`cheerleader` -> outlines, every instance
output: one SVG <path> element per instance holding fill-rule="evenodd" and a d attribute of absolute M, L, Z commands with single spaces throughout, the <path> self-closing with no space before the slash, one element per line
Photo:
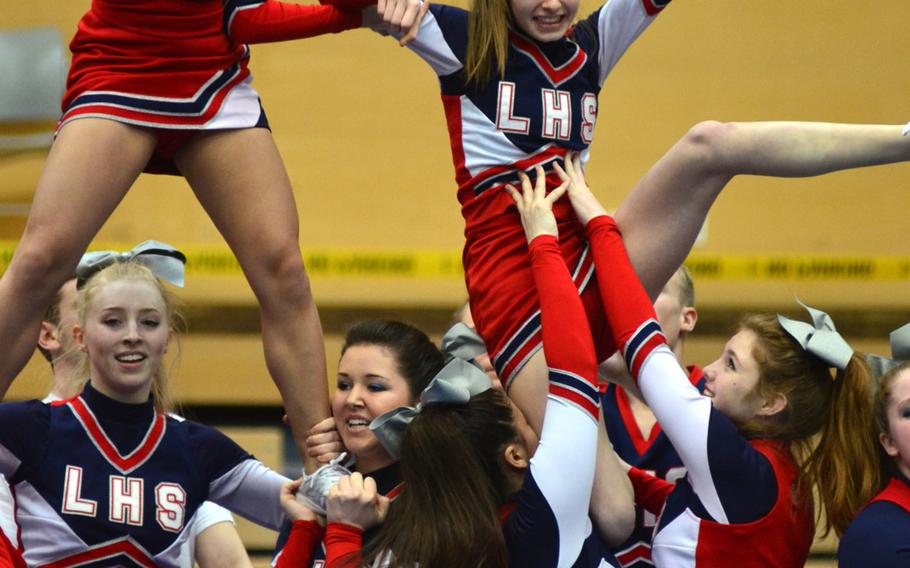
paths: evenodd
<path fill-rule="evenodd" d="M 201 203 L 234 252 L 260 304 L 266 364 L 281 393 L 299 450 L 304 453 L 307 429 L 327 415 L 325 369 L 321 328 L 299 249 L 296 207 L 290 184 L 256 92 L 251 85 L 248 44 L 301 38 L 358 27 L 361 15 L 327 6 L 307 6 L 270 0 L 96 0 L 80 22 L 70 46 L 73 53 L 61 121 L 31 205 L 29 219 L 12 262 L 0 282 L 0 302 L 9 307 L 0 320 L 0 341 L 5 347 L 0 363 L 0 392 L 4 392 L 31 355 L 44 309 L 75 267 L 81 254 L 142 171 L 184 175 Z"/>
<path fill-rule="evenodd" d="M 80 293 L 77 305 L 78 323 L 73 329 L 74 342 L 85 355 L 81 374 L 89 378 L 84 390 L 76 397 L 47 404 L 39 401 L 0 404 L 0 471 L 12 487 L 20 535 L 18 545 L 29 565 L 80 566 L 183 566 L 192 561 L 186 545 L 204 501 L 211 500 L 262 525 L 277 529 L 284 517 L 277 497 L 280 486 L 289 480 L 265 467 L 225 436 L 213 429 L 169 415 L 170 404 L 163 358 L 170 347 L 176 315 L 171 295 L 150 270 L 136 261 L 116 262 L 91 276 Z"/>
<path fill-rule="evenodd" d="M 331 401 L 333 417 L 318 425 L 308 440 L 311 456 L 322 462 L 342 446 L 353 459 L 346 464 L 349 471 L 339 470 L 344 473 L 356 472 L 372 484 L 380 498 L 393 500 L 400 490 L 401 475 L 397 458 L 389 454 L 369 428 L 372 419 L 397 408 L 415 404 L 417 397 L 443 365 L 443 354 L 423 332 L 409 325 L 393 321 L 374 320 L 357 323 L 347 332 L 338 366 L 337 385 Z M 314 511 L 312 500 L 308 505 L 295 498 L 301 484 L 299 480 L 282 487 L 281 503 L 293 525 L 285 526 L 276 546 L 277 554 L 272 564 L 278 568 L 307 566 L 318 567 L 325 563 L 324 519 L 319 519 Z M 318 471 L 316 475 L 340 476 L 337 468 Z M 316 497 L 316 507 L 325 505 Z M 374 531 L 366 535 L 368 542 L 374 535 Z"/>
<path fill-rule="evenodd" d="M 622 353 L 633 379 L 626 387 L 640 391 L 681 457 L 689 473 L 675 485 L 633 468 L 628 472 L 636 490 L 636 501 L 660 517 L 652 541 L 652 560 L 655 566 L 762 566 L 803 567 L 814 535 L 812 494 L 817 491 L 828 527 L 840 534 L 876 485 L 877 473 L 869 464 L 875 448 L 865 439 L 852 435 L 871 424 L 871 408 L 868 400 L 869 370 L 863 359 L 844 342 L 825 313 L 810 309 L 812 325 L 769 314 L 746 317 L 718 360 L 704 368 L 704 396 L 693 386 L 665 341 L 652 306 L 629 261 L 617 227 L 585 185 L 579 160 L 567 161 L 571 183 L 569 193 L 579 220 L 585 225 L 597 267 L 598 285 L 613 336 Z"/>
<path fill-rule="evenodd" d="M 849 526 L 840 542 L 838 550 L 838 564 L 843 568 L 884 568 L 910 566 L 910 487 L 910 363 L 905 362 L 889 370 L 878 382 L 873 403 L 877 440 L 881 447 L 882 491 L 871 500 Z"/>
<path fill-rule="evenodd" d="M 532 381 L 515 380 L 520 374 L 546 374 L 541 348 L 539 309 L 518 215 L 505 188 L 538 167 L 547 172 L 548 191 L 561 183 L 556 166 L 568 150 L 578 151 L 583 165 L 587 160 L 598 109 L 596 96 L 619 59 L 670 1 L 650 0 L 612 0 L 575 24 L 579 4 L 574 0 L 475 0 L 470 12 L 444 5 L 430 5 L 409 48 L 426 61 L 438 76 L 449 133 L 459 200 L 465 222 L 465 279 L 477 332 L 484 338 L 500 379 L 538 432 L 543 412 L 540 393 L 531 391 Z M 708 123 L 697 124 L 653 166 L 615 213 L 635 270 L 651 297 L 655 298 L 689 252 L 714 200 L 733 177 L 742 174 L 799 177 L 910 159 L 910 142 L 901 135 L 902 127 L 800 123 Z M 566 199 L 554 204 L 561 250 L 583 300 L 600 361 L 614 352 L 593 277 L 594 271 L 586 233 Z M 393 28 L 419 20 L 419 0 L 381 0 L 376 7 L 364 10 L 364 23 L 378 26 L 377 14 Z M 331 0 L 338 5 L 353 5 L 356 0 Z"/>

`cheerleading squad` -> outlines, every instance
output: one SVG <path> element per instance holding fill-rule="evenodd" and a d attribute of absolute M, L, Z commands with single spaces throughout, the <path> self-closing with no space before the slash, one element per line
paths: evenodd
<path fill-rule="evenodd" d="M 819 518 L 842 538 L 839 556 L 843 566 L 910 566 L 910 368 L 890 360 L 872 367 L 841 338 L 827 314 L 808 307 L 810 323 L 763 313 L 742 319 L 717 360 L 701 369 L 681 367 L 683 344 L 697 322 L 691 277 L 681 266 L 715 198 L 737 174 L 801 177 L 910 159 L 910 141 L 899 126 L 785 122 L 696 124 L 646 173 L 614 215 L 608 216 L 584 180 L 600 90 L 624 52 L 653 22 L 670 0 L 611 0 L 577 23 L 578 0 L 475 0 L 471 11 L 412 0 L 334 0 L 318 7 L 264 0 L 96 0 L 79 25 L 61 121 L 19 247 L 0 284 L 3 390 L 12 382 L 38 341 L 57 377 L 48 400 L 0 404 L 0 472 L 8 485 L 0 500 L 3 566 L 249 566 L 226 509 L 281 532 L 275 566 L 804 566 Z M 437 348 L 421 330 L 393 321 L 362 321 L 346 334 L 333 396 L 327 397 L 321 328 L 300 253 L 293 194 L 248 69 L 250 43 L 298 39 L 360 26 L 383 30 L 427 62 L 439 80 L 465 228 L 464 262 L 470 310 Z M 295 482 L 269 469 L 222 434 L 172 413 L 164 361 L 180 320 L 169 284 L 182 285 L 185 256 L 154 240 L 125 253 L 81 253 L 141 171 L 183 175 L 236 255 L 261 306 L 264 352 L 308 472 Z"/>

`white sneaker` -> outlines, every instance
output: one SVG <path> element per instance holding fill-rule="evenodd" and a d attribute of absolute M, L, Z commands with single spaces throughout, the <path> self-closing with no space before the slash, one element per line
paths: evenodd
<path fill-rule="evenodd" d="M 351 475 L 351 471 L 341 464 L 347 457 L 347 453 L 343 453 L 336 458 L 319 468 L 311 474 L 302 473 L 303 481 L 297 493 L 297 500 L 305 505 L 318 514 L 325 516 L 327 508 L 327 500 L 329 492 L 342 476 Z"/>

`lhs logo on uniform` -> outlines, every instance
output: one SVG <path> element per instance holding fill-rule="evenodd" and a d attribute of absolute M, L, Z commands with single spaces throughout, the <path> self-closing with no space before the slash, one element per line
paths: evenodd
<path fill-rule="evenodd" d="M 108 519 L 111 523 L 144 526 L 144 513 L 143 509 L 145 484 L 144 478 L 110 475 L 108 487 L 109 495 Z M 154 487 L 155 497 L 155 518 L 161 528 L 170 532 L 180 532 L 184 526 L 186 498 L 186 492 L 182 486 L 175 483 L 161 482 Z M 98 517 L 98 502 L 82 497 L 83 468 L 67 464 L 65 477 L 61 512 L 65 514 L 93 517 Z"/>

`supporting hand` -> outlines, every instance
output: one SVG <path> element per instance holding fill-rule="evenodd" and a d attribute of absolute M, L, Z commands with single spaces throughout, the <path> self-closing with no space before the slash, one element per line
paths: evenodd
<path fill-rule="evenodd" d="M 379 17 L 393 35 L 400 36 L 399 44 L 404 46 L 416 37 L 422 20 L 428 9 L 429 4 L 420 0 L 377 0 L 376 11 Z"/>
<path fill-rule="evenodd" d="M 382 522 L 388 511 L 390 500 L 386 497 L 378 494 L 375 481 L 369 477 L 364 478 L 360 473 L 355 472 L 350 476 L 342 477 L 336 485 L 330 491 L 328 502 L 328 521 L 336 523 L 342 523 L 366 530 Z"/>
<path fill-rule="evenodd" d="M 569 183 L 568 193 L 571 203 L 580 222 L 585 225 L 595 217 L 608 214 L 588 187 L 585 180 L 581 162 L 580 154 L 576 152 L 570 152 L 566 154 L 564 168 L 557 163 L 554 164 L 554 169 L 563 181 Z"/>
<path fill-rule="evenodd" d="M 546 189 L 546 177 L 542 168 L 538 165 L 535 169 L 535 181 L 533 187 L 529 178 L 524 172 L 519 172 L 523 192 L 519 192 L 513 185 L 507 185 L 506 189 L 515 201 L 527 239 L 529 243 L 536 237 L 540 235 L 547 235 L 558 236 L 558 229 L 555 217 L 552 211 L 552 206 L 566 191 L 569 185 L 568 180 L 547 194 Z"/>
<path fill-rule="evenodd" d="M 345 449 L 336 427 L 333 416 L 319 422 L 311 428 L 306 440 L 307 450 L 307 456 L 314 459 L 320 464 L 328 463 L 339 456 Z"/>
<path fill-rule="evenodd" d="M 296 494 L 304 478 L 300 479 L 283 484 L 280 491 L 280 504 L 286 515 L 292 522 L 297 520 L 308 521 L 315 521 L 324 526 L 325 520 L 309 508 L 297 500 Z"/>

